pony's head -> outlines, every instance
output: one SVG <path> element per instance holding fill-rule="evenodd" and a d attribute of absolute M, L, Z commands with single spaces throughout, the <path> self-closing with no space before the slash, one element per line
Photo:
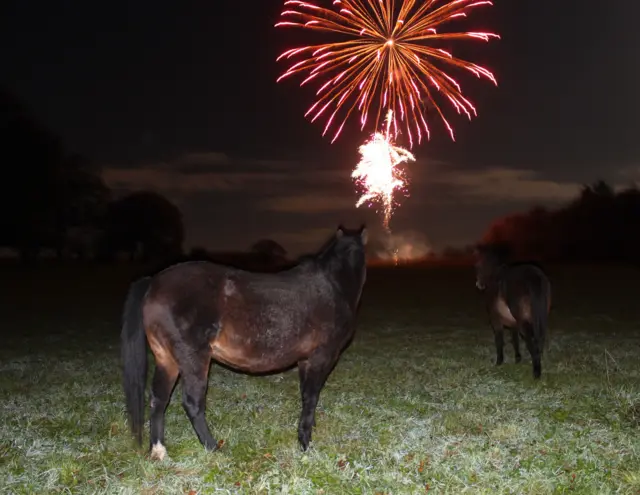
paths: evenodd
<path fill-rule="evenodd" d="M 340 260 L 341 264 L 346 264 L 354 272 L 360 272 L 364 268 L 366 263 L 365 256 L 365 249 L 368 239 L 368 231 L 363 223 L 359 229 L 348 229 L 341 225 L 336 230 L 332 241 L 327 251 L 331 253 L 332 258 Z"/>
<path fill-rule="evenodd" d="M 341 225 L 336 230 L 333 236 L 325 246 L 320 255 L 323 264 L 333 276 L 337 284 L 342 286 L 356 298 L 356 303 L 359 298 L 366 279 L 366 260 L 365 249 L 368 239 L 368 231 L 363 223 L 359 229 L 348 229 Z"/>
<path fill-rule="evenodd" d="M 485 290 L 487 286 L 493 278 L 495 271 L 507 262 L 510 256 L 510 250 L 507 244 L 477 244 L 474 250 L 476 278 L 476 287 L 480 290 Z"/>

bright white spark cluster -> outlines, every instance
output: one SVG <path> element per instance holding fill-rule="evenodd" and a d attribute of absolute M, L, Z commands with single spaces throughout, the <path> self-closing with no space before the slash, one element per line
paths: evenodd
<path fill-rule="evenodd" d="M 389 222 L 394 208 L 393 196 L 395 191 L 406 186 L 405 174 L 399 165 L 408 161 L 415 161 L 414 155 L 404 148 L 395 146 L 390 133 L 390 127 L 393 120 L 393 113 L 388 111 L 386 129 L 384 133 L 376 132 L 369 140 L 359 147 L 361 159 L 352 173 L 352 178 L 356 180 L 357 184 L 363 188 L 364 192 L 357 202 L 356 208 L 366 203 L 370 204 L 375 201 L 379 201 L 383 205 L 384 227 L 389 231 Z"/>

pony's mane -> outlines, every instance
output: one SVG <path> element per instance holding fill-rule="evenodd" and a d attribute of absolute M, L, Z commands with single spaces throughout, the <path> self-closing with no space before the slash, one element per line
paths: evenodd
<path fill-rule="evenodd" d="M 514 252 L 510 244 L 506 243 L 490 243 L 476 246 L 477 251 L 486 262 L 501 266 L 507 265 L 511 267 L 523 266 L 525 265 L 534 266 L 543 271 L 544 271 L 544 267 L 540 261 L 536 259 L 521 259 L 514 255 Z"/>
<path fill-rule="evenodd" d="M 496 262 L 500 264 L 509 262 L 512 257 L 512 251 L 511 246 L 507 243 L 487 243 L 477 245 L 476 248 L 477 252 L 486 260 Z"/>
<path fill-rule="evenodd" d="M 312 263 L 323 263 L 331 259 L 334 252 L 334 248 L 339 240 L 334 231 L 329 237 L 321 246 L 320 248 L 313 253 L 311 253 L 299 256 L 297 262 L 297 266 Z M 355 232 L 342 228 L 346 236 L 353 236 Z"/>
<path fill-rule="evenodd" d="M 321 245 L 321 247 L 314 252 L 310 253 L 304 254 L 298 257 L 298 265 L 311 263 L 319 261 L 325 257 L 329 253 L 331 249 L 335 244 L 337 240 L 335 233 L 332 233 L 330 237 Z"/>
<path fill-rule="evenodd" d="M 334 232 L 315 253 L 314 256 L 317 259 L 321 259 L 328 255 L 332 249 L 335 245 L 338 239 L 337 238 L 335 232 Z"/>

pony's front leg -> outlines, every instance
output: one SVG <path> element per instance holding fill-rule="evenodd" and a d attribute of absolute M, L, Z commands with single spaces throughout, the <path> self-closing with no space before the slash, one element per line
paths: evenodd
<path fill-rule="evenodd" d="M 541 376 L 541 356 L 539 344 L 534 334 L 532 325 L 528 322 L 522 322 L 521 327 L 527 347 L 532 359 L 533 371 L 534 379 L 539 379 Z"/>
<path fill-rule="evenodd" d="M 312 434 L 312 429 L 315 424 L 315 413 L 320 393 L 336 361 L 334 354 L 325 349 L 317 349 L 309 358 L 298 363 L 302 404 L 302 409 L 299 422 L 298 437 L 302 450 L 305 451 L 308 449 Z"/>
<path fill-rule="evenodd" d="M 519 329 L 517 326 L 511 329 L 512 340 L 512 344 L 514 349 L 515 355 L 515 361 L 516 363 L 520 363 L 522 359 L 521 352 L 520 353 L 519 332 L 520 334 Z"/>

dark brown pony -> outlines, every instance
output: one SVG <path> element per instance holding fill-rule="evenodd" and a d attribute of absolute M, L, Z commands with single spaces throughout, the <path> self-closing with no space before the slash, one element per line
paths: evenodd
<path fill-rule="evenodd" d="M 540 267 L 532 263 L 507 263 L 508 253 L 506 246 L 492 245 L 481 245 L 476 247 L 476 287 L 485 292 L 488 312 L 494 333 L 497 356 L 496 365 L 501 365 L 504 360 L 504 343 L 503 330 L 508 327 L 511 331 L 516 363 L 521 361 L 519 341 L 520 336 L 524 339 L 532 359 L 534 377 L 538 379 L 541 375 L 541 362 L 548 326 L 548 318 L 551 302 L 551 289 L 549 279 Z"/>
<path fill-rule="evenodd" d="M 364 224 L 359 230 L 350 230 L 340 227 L 319 253 L 305 258 L 295 267 L 276 273 L 254 273 L 204 261 L 185 262 L 174 265 L 153 276 L 141 279 L 131 285 L 125 304 L 121 340 L 124 389 L 132 433 L 141 445 L 144 413 L 147 362 L 146 341 L 155 357 L 155 368 L 150 397 L 150 446 L 152 458 L 162 459 L 166 453 L 164 445 L 164 415 L 178 377 L 182 377 L 183 407 L 202 445 L 209 450 L 217 449 L 217 441 L 211 434 L 205 419 L 205 400 L 210 362 L 214 360 L 237 371 L 252 374 L 280 372 L 298 365 L 302 404 L 297 437 L 303 450 L 308 450 L 319 395 L 330 373 L 354 335 L 356 314 L 366 277 L 365 249 L 367 234 Z"/>

